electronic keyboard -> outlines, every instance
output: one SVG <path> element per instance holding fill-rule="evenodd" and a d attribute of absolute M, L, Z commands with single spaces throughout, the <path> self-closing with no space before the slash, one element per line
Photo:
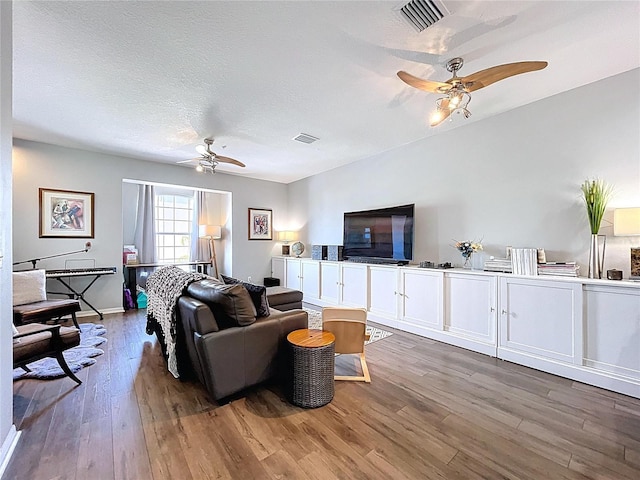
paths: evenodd
<path fill-rule="evenodd" d="M 70 277 L 74 276 L 105 275 L 110 275 L 116 273 L 117 269 L 116 267 L 94 267 L 92 268 L 64 269 L 50 270 L 45 270 L 45 276 L 48 278 Z"/>

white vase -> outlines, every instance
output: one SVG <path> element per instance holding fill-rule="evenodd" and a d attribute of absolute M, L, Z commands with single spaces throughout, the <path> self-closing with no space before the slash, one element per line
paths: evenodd
<path fill-rule="evenodd" d="M 471 257 L 471 269 L 474 270 L 480 271 L 484 270 L 484 265 L 485 257 L 483 252 L 475 252 Z"/>

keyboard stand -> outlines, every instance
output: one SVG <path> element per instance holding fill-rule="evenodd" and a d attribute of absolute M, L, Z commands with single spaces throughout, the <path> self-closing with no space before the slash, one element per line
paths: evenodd
<path fill-rule="evenodd" d="M 89 289 L 96 281 L 97 279 L 105 274 L 99 273 L 101 274 L 94 274 L 95 278 L 80 292 L 76 291 L 70 284 L 64 281 L 63 277 L 51 277 L 63 284 L 67 288 L 70 293 L 64 292 L 47 292 L 48 294 L 61 295 L 65 295 L 72 299 L 79 300 L 83 302 L 96 313 L 99 315 L 100 320 L 103 320 L 103 314 L 99 311 L 84 298 L 84 295 Z"/>

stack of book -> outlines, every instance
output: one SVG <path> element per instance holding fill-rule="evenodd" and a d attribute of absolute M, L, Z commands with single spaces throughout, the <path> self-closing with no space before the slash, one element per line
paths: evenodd
<path fill-rule="evenodd" d="M 496 272 L 511 273 L 512 271 L 511 258 L 496 258 L 492 257 L 484 262 L 484 270 L 487 271 Z"/>
<path fill-rule="evenodd" d="M 538 254 L 537 249 L 533 248 L 513 248 L 511 252 L 512 273 L 518 275 L 531 275 L 535 276 L 538 275 L 538 270 L 537 266 Z"/>
<path fill-rule="evenodd" d="M 579 267 L 575 262 L 546 262 L 548 263 L 538 265 L 538 275 L 555 275 L 573 277 L 578 277 Z"/>

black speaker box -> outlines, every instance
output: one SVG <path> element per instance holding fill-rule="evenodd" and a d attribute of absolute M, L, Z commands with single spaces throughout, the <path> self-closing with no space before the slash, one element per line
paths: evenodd
<path fill-rule="evenodd" d="M 280 286 L 280 280 L 279 278 L 271 277 L 266 277 L 263 279 L 263 283 L 265 287 Z"/>

